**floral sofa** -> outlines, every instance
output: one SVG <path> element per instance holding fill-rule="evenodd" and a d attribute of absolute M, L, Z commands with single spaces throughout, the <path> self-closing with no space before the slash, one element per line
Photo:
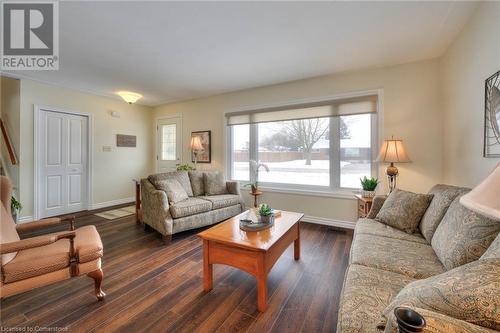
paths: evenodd
<path fill-rule="evenodd" d="M 225 220 L 242 212 L 244 205 L 240 192 L 238 182 L 224 180 L 223 174 L 216 171 L 176 171 L 172 172 L 155 174 L 141 180 L 141 204 L 142 220 L 145 225 L 150 227 L 162 234 L 166 243 L 171 240 L 172 235 L 183 231 L 213 224 Z"/>
<path fill-rule="evenodd" d="M 459 199 L 468 189 L 445 185 L 436 185 L 428 192 L 434 196 L 419 223 L 417 232 L 411 234 L 375 220 L 386 197 L 375 197 L 372 208 L 366 219 L 357 220 L 338 313 L 337 332 L 396 332 L 396 327 L 393 309 L 397 306 L 409 306 L 425 317 L 427 323 L 426 332 L 491 332 L 500 330 L 500 231 L 500 221 L 494 221 L 476 214 L 461 205 Z"/>

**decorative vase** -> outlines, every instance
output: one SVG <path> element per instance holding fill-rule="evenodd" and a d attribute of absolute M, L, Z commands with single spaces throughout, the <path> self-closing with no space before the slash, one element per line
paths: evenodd
<path fill-rule="evenodd" d="M 374 191 L 362 190 L 362 197 L 369 198 L 370 198 L 374 197 L 376 192 Z"/>
<path fill-rule="evenodd" d="M 272 223 L 274 220 L 274 214 L 270 214 L 272 215 L 260 216 L 259 217 L 259 223 Z"/>
<path fill-rule="evenodd" d="M 406 333 L 423 332 L 426 325 L 425 319 L 417 312 L 407 307 L 397 307 L 393 310 L 396 317 L 398 328 L 398 333 Z"/>

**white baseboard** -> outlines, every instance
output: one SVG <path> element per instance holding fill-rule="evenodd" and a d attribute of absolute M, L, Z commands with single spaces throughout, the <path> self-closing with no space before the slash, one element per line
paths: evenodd
<path fill-rule="evenodd" d="M 99 209 L 108 207 L 122 204 L 131 203 L 135 202 L 135 197 L 131 197 L 127 198 L 120 199 L 104 202 L 91 204 L 88 209 L 91 210 Z"/>
<path fill-rule="evenodd" d="M 33 220 L 33 216 L 22 216 L 24 217 L 19 217 L 17 223 L 18 224 L 26 223 L 34 221 Z"/>
<path fill-rule="evenodd" d="M 305 215 L 302 219 L 301 221 L 311 223 L 324 225 L 341 228 L 348 229 L 354 229 L 356 224 L 355 222 L 346 221 L 327 218 L 320 217 L 310 216 Z"/>

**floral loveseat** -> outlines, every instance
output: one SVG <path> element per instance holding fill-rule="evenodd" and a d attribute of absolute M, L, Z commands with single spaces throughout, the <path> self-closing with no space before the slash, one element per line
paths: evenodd
<path fill-rule="evenodd" d="M 425 317 L 427 324 L 426 332 L 492 332 L 500 329 L 500 235 L 500 221 L 494 221 L 476 214 L 461 205 L 459 199 L 468 189 L 445 185 L 435 185 L 430 192 L 434 196 L 419 223 L 417 232 L 411 234 L 375 220 L 384 202 L 385 197 L 375 197 L 372 208 L 367 218 L 358 220 L 356 225 L 339 308 L 337 332 L 396 332 L 395 319 L 392 311 L 395 306 L 409 306 Z"/>
<path fill-rule="evenodd" d="M 222 174 L 216 171 L 176 171 L 174 172 L 162 173 L 151 175 L 146 179 L 141 179 L 141 204 L 142 220 L 145 224 L 163 235 L 165 242 L 169 242 L 173 234 L 188 230 L 213 224 L 224 220 L 243 212 L 244 204 L 241 196 L 238 182 L 230 181 L 226 182 Z"/>

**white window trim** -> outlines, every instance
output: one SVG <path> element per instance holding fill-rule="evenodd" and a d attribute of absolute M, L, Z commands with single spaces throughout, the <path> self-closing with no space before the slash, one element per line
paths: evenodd
<path fill-rule="evenodd" d="M 371 162 L 372 175 L 380 179 L 380 173 L 378 164 L 374 161 L 378 153 L 378 149 L 382 143 L 384 135 L 383 131 L 384 109 L 384 89 L 376 89 L 374 90 L 368 90 L 338 94 L 334 95 L 309 98 L 270 104 L 266 105 L 250 106 L 224 111 L 223 121 L 224 135 L 224 163 L 225 173 L 229 179 L 232 179 L 232 149 L 231 145 L 232 139 L 231 127 L 227 125 L 226 113 L 242 112 L 251 110 L 282 106 L 291 107 L 302 104 L 327 101 L 331 100 L 364 96 L 377 95 L 377 111 L 376 116 L 371 118 L 375 121 L 371 128 L 376 130 L 372 132 L 372 140 L 375 144 L 372 145 L 372 164 Z M 333 187 L 332 184 L 333 179 L 330 179 L 330 186 L 323 186 L 275 183 L 261 183 L 260 188 L 268 192 L 282 193 L 314 196 L 329 197 L 345 199 L 353 199 L 352 193 L 359 188 L 347 188 Z M 330 158 L 330 171 L 334 166 L 334 159 Z M 253 150 L 249 146 L 250 156 Z M 247 188 L 242 186 L 242 190 Z M 250 159 L 256 159 L 251 156 Z"/>

